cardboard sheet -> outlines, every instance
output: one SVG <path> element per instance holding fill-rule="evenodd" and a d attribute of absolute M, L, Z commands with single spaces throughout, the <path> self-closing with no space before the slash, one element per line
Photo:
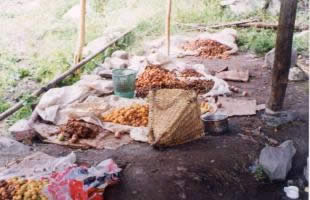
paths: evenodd
<path fill-rule="evenodd" d="M 222 106 L 220 109 L 219 108 L 217 113 L 220 113 L 225 114 L 231 117 L 232 116 L 242 116 L 255 115 L 256 113 L 256 100 L 239 99 L 227 97 L 220 97 L 218 100 L 218 102 L 222 104 Z"/>

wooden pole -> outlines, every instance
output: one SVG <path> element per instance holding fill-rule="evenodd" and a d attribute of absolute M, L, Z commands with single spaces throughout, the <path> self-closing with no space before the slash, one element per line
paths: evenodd
<path fill-rule="evenodd" d="M 166 33 L 166 38 L 167 52 L 168 57 L 170 54 L 170 28 L 171 14 L 171 10 L 172 0 L 168 0 L 167 8 L 166 21 L 165 31 Z"/>
<path fill-rule="evenodd" d="M 273 66 L 272 74 L 272 78 L 271 93 L 267 106 L 271 111 L 280 111 L 283 105 L 285 94 L 288 82 L 288 76 L 291 63 L 292 44 L 294 27 L 295 21 L 297 4 L 297 0 L 282 0 L 281 2 L 280 15 L 279 19 L 277 35 L 275 51 L 275 58 Z"/>
<path fill-rule="evenodd" d="M 59 82 L 63 80 L 67 77 L 72 74 L 86 64 L 95 57 L 99 54 L 106 50 L 106 49 L 114 44 L 129 33 L 135 28 L 130 29 L 122 34 L 118 37 L 110 42 L 95 53 L 94 54 L 87 57 L 83 60 L 77 64 L 73 66 L 68 70 L 48 83 L 44 86 L 37 90 L 32 93 L 31 96 L 36 97 L 40 96 L 42 94 L 52 88 L 56 86 Z M 4 112 L 0 114 L 0 121 L 4 120 L 6 118 L 14 113 L 18 110 L 23 107 L 24 102 L 20 101 L 19 103 L 15 104 L 15 105 Z"/>
<path fill-rule="evenodd" d="M 80 18 L 79 29 L 79 33 L 77 45 L 76 51 L 74 57 L 74 64 L 76 64 L 80 62 L 82 58 L 83 51 L 83 47 L 85 43 L 85 27 L 86 9 L 86 0 L 80 0 Z"/>

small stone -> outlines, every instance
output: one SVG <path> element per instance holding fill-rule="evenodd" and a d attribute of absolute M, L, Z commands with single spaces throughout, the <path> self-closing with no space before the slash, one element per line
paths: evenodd
<path fill-rule="evenodd" d="M 216 160 L 211 160 L 210 163 L 214 163 L 215 161 Z"/>
<path fill-rule="evenodd" d="M 217 104 L 216 104 L 218 108 L 221 108 L 222 106 L 222 104 L 218 102 Z"/>
<path fill-rule="evenodd" d="M 304 180 L 300 178 L 297 180 L 297 186 L 300 188 L 304 188 L 305 186 Z"/>
<path fill-rule="evenodd" d="M 271 69 L 273 68 L 275 53 L 275 48 L 272 49 L 272 50 L 267 53 L 266 52 L 265 59 L 263 67 L 267 67 L 267 68 Z M 294 68 L 297 62 L 297 50 L 294 48 L 292 48 L 291 61 L 291 68 Z"/>
<path fill-rule="evenodd" d="M 110 62 L 112 66 L 111 65 L 112 69 L 123 69 L 128 67 L 128 61 L 126 60 L 121 59 L 116 57 L 112 57 L 114 58 L 111 58 Z"/>
<path fill-rule="evenodd" d="M 185 171 L 183 172 L 187 171 L 187 168 L 179 166 L 177 167 L 177 171 Z"/>
<path fill-rule="evenodd" d="M 121 59 L 128 60 L 129 56 L 127 52 L 122 50 L 118 50 L 118 51 L 113 52 L 111 56 L 112 57 L 116 57 Z"/>
<path fill-rule="evenodd" d="M 243 91 L 242 94 L 242 96 L 246 97 L 247 95 L 248 97 L 248 92 L 247 91 Z"/>
<path fill-rule="evenodd" d="M 294 181 L 292 180 L 288 180 L 287 183 L 288 186 L 290 186 L 294 185 Z"/>
<path fill-rule="evenodd" d="M 294 68 L 290 68 L 288 79 L 291 81 L 302 81 L 307 80 L 307 77 L 304 71 L 303 72 L 300 68 L 296 67 L 292 67 Z"/>
<path fill-rule="evenodd" d="M 33 128 L 29 125 L 29 121 L 27 120 L 18 120 L 14 125 L 9 128 L 9 131 L 12 135 L 17 141 L 21 141 L 29 143 L 31 143 L 31 140 L 37 135 Z"/>
<path fill-rule="evenodd" d="M 115 132 L 115 138 L 120 139 L 121 137 L 121 133 L 119 132 Z"/>
<path fill-rule="evenodd" d="M 298 55 L 298 59 L 302 59 L 302 55 Z"/>
<path fill-rule="evenodd" d="M 132 191 L 132 194 L 137 194 L 137 191 Z"/>

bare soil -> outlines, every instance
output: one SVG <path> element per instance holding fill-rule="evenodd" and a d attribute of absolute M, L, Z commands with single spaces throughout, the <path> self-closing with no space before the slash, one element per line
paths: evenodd
<path fill-rule="evenodd" d="M 238 135 L 239 133 L 250 136 L 260 127 L 262 132 L 267 136 L 276 140 L 280 143 L 289 139 L 293 140 L 297 151 L 293 161 L 293 167 L 289 174 L 288 179 L 296 180 L 302 178 L 303 168 L 305 166 L 308 153 L 308 142 L 309 120 L 308 113 L 309 103 L 308 81 L 304 82 L 289 82 L 284 106 L 284 110 L 294 110 L 298 112 L 297 120 L 276 129 L 268 127 L 261 120 L 262 110 L 254 116 L 234 117 L 229 119 L 230 132 L 221 136 L 212 136 L 208 135 L 196 141 L 171 148 L 161 149 L 154 149 L 148 144 L 135 142 L 115 150 L 77 150 L 78 162 L 82 163 L 95 164 L 104 159 L 113 158 L 123 170 L 120 184 L 108 188 L 105 193 L 105 199 L 122 200 L 126 199 L 131 200 L 171 200 L 176 199 L 203 200 L 207 199 L 248 200 L 284 199 L 283 187 L 287 182 L 257 181 L 248 169 L 258 157 L 260 150 L 268 143 L 263 138 L 255 137 L 253 141 L 243 139 Z M 231 84 L 249 92 L 250 96 L 242 98 L 256 99 L 258 104 L 266 103 L 269 96 L 271 71 L 263 67 L 263 58 L 256 58 L 248 54 L 240 54 L 225 60 L 204 60 L 197 58 L 183 58 L 187 63 L 204 63 L 209 70 L 225 65 L 231 68 L 245 68 L 250 70 L 251 80 L 247 83 L 228 82 Z M 37 143 L 33 145 L 33 149 L 47 153 L 54 156 L 60 156 L 68 154 L 72 149 L 65 147 L 49 144 Z M 301 199 L 307 199 L 307 193 L 301 192 Z M 241 94 L 233 94 L 237 97 Z"/>

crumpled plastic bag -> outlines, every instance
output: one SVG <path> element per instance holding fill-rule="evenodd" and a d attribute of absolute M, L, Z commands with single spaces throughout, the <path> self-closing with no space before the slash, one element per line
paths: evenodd
<path fill-rule="evenodd" d="M 87 168 L 82 166 L 79 167 L 75 166 L 71 166 L 60 172 L 53 173 L 49 179 L 49 184 L 45 188 L 43 192 L 49 199 L 58 200 L 103 200 L 102 194 L 107 186 L 118 183 L 119 179 L 119 173 L 121 170 L 117 165 L 112 159 L 107 159 L 98 164 L 96 167 Z"/>

